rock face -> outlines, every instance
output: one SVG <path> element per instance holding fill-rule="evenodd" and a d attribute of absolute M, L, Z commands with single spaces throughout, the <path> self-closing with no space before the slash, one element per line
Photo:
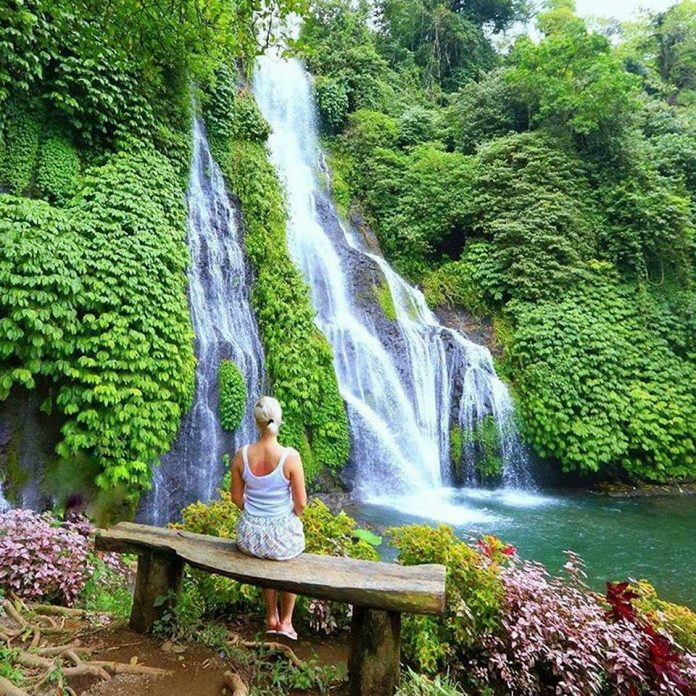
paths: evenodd
<path fill-rule="evenodd" d="M 442 307 L 436 307 L 434 311 L 439 321 L 446 327 L 454 330 L 464 335 L 470 340 L 486 347 L 495 358 L 502 355 L 503 347 L 497 339 L 492 322 L 486 317 L 480 318 L 476 317 L 460 307 Z"/>
<path fill-rule="evenodd" d="M 5 402 L 0 402 L 0 478 L 3 482 L 5 498 L 12 504 L 39 510 L 51 507 L 52 499 L 41 489 L 46 472 L 55 461 L 55 447 L 60 438 L 60 420 L 55 416 L 50 416 L 40 410 L 40 406 L 48 394 L 46 389 L 37 386 L 37 390 L 29 391 L 22 388 L 14 388 Z"/>

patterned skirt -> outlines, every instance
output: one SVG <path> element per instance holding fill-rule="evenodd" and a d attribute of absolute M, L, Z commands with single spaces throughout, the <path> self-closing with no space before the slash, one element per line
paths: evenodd
<path fill-rule="evenodd" d="M 236 530 L 237 536 L 236 541 L 239 548 L 249 555 L 261 558 L 275 560 L 288 560 L 302 553 L 305 547 L 305 540 L 303 526 L 299 517 L 293 513 L 276 517 L 265 517 L 252 515 L 244 510 L 237 523 Z"/>

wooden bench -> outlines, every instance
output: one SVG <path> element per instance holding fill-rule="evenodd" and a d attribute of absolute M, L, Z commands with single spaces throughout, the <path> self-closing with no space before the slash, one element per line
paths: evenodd
<path fill-rule="evenodd" d="M 441 565 L 402 566 L 396 564 L 305 554 L 289 561 L 278 562 L 254 558 L 242 553 L 231 540 L 131 523 L 119 523 L 114 527 L 96 532 L 96 548 L 105 551 L 134 553 L 138 555 L 138 568 L 130 626 L 134 631 L 147 632 L 171 603 L 162 603 L 161 597 L 174 597 L 179 590 L 185 562 L 195 568 L 257 586 L 288 591 L 314 598 L 353 604 L 350 651 L 348 666 L 351 696 L 390 696 L 396 690 L 400 666 L 400 633 L 401 613 L 443 614 L 445 606 L 445 568 Z"/>

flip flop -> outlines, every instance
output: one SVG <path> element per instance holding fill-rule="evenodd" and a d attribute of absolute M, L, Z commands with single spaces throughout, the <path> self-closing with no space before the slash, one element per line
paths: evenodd
<path fill-rule="evenodd" d="M 279 632 L 277 630 L 273 629 L 266 629 L 265 633 L 268 635 L 275 635 Z"/>
<path fill-rule="evenodd" d="M 277 635 L 285 637 L 289 639 L 290 640 L 296 641 L 298 640 L 298 636 L 296 632 L 291 633 L 285 631 L 279 630 L 275 632 Z"/>

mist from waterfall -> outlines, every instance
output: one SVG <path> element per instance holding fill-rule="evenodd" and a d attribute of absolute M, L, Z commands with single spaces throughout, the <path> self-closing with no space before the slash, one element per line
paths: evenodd
<path fill-rule="evenodd" d="M 153 476 L 153 490 L 145 496 L 139 517 L 151 523 L 164 524 L 176 517 L 181 507 L 196 500 L 208 500 L 213 497 L 223 474 L 223 456 L 256 437 L 253 416 L 254 399 L 262 392 L 265 382 L 263 350 L 250 300 L 251 274 L 245 258 L 240 230 L 234 209 L 230 202 L 221 170 L 212 158 L 203 126 L 197 119 L 193 128 L 193 154 L 188 190 L 188 242 L 190 257 L 188 272 L 189 303 L 194 331 L 197 362 L 193 406 L 184 417 L 174 446 L 162 459 Z M 232 360 L 245 378 L 249 397 L 243 421 L 234 434 L 224 432 L 220 426 L 218 411 L 218 369 L 223 358 Z"/>
<path fill-rule="evenodd" d="M 286 189 L 289 218 L 286 232 L 290 252 L 310 286 L 318 326 L 331 343 L 340 390 L 348 409 L 352 440 L 351 460 L 356 468 L 355 495 L 365 500 L 437 488 L 451 484 L 450 429 L 455 423 L 469 430 L 486 415 L 494 416 L 500 437 L 504 484 L 515 486 L 528 485 L 527 461 L 514 427 L 512 403 L 506 386 L 496 376 L 489 351 L 439 323 L 429 309 L 421 292 L 399 277 L 382 257 L 370 251 L 360 235 L 343 225 L 317 177 L 322 164 L 310 78 L 299 61 L 267 55 L 258 59 L 253 86 L 259 107 L 272 129 L 269 141 L 271 159 Z M 371 290 L 355 272 L 361 267 L 375 270 L 392 294 L 397 320 L 385 325 L 359 299 Z M 474 483 L 473 465 L 466 482 Z"/>

